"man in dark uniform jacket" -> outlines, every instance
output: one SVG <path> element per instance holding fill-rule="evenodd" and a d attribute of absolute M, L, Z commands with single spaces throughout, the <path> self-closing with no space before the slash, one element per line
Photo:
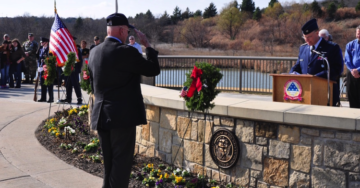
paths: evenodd
<path fill-rule="evenodd" d="M 79 74 L 80 74 L 83 62 L 81 48 L 80 50 L 80 46 L 77 45 L 77 53 L 79 61 L 75 63 L 75 67 L 74 72 L 73 70 L 70 76 L 68 76 L 64 77 L 66 90 L 66 99 L 60 100 L 60 102 L 62 102 L 71 103 L 72 99 L 72 88 L 74 88 L 76 96 L 77 96 L 77 104 L 82 104 L 82 95 L 79 82 Z M 72 38 L 75 40 L 78 38 L 74 37 Z"/>
<path fill-rule="evenodd" d="M 296 64 L 291 68 L 290 73 L 310 74 L 327 79 L 327 65 L 325 61 L 320 56 L 315 53 L 311 52 L 311 48 L 319 52 L 324 52 L 329 62 L 330 70 L 330 80 L 337 82 L 338 83 L 333 84 L 333 107 L 340 101 L 339 94 L 340 96 L 339 83 L 339 78 L 342 72 L 343 60 L 340 48 L 338 44 L 322 39 L 319 35 L 319 29 L 317 24 L 316 19 L 310 19 L 302 28 L 303 36 L 306 43 L 300 46 L 299 54 L 298 59 Z"/>
<path fill-rule="evenodd" d="M 41 46 L 39 49 L 37 54 L 38 62 L 38 75 L 40 78 L 41 92 L 41 96 L 40 100 L 37 101 L 40 102 L 46 102 L 46 96 L 47 90 L 49 93 L 49 99 L 47 102 L 49 103 L 54 102 L 53 91 L 53 85 L 48 85 L 48 86 L 44 84 L 45 80 L 43 77 L 44 72 L 43 67 L 45 64 L 45 60 L 49 55 L 49 49 L 48 47 L 49 39 L 42 37 L 41 36 L 40 41 Z"/>
<path fill-rule="evenodd" d="M 122 14 L 116 13 L 107 17 L 107 37 L 103 43 L 92 49 L 89 58 L 90 83 L 95 96 L 95 100 L 91 116 L 92 129 L 98 131 L 101 146 L 103 153 L 105 170 L 103 188 L 124 188 L 128 186 L 134 152 L 136 129 L 136 125 L 147 124 L 145 109 L 140 84 L 140 76 L 157 76 L 160 72 L 159 64 L 157 58 L 158 52 L 151 48 L 149 43 L 145 35 L 135 29 L 136 32 L 141 42 L 146 48 L 147 60 L 134 48 L 127 45 L 126 41 L 129 32 L 129 28 L 135 28 L 129 24 L 127 18 Z"/>

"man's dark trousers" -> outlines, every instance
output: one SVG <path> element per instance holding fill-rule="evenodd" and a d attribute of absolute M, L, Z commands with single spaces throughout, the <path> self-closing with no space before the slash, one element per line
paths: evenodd
<path fill-rule="evenodd" d="M 131 170 L 134 153 L 135 142 L 136 134 L 136 126 L 129 126 L 116 129 L 106 130 L 102 129 L 98 126 L 98 133 L 103 154 L 105 170 L 104 175 L 104 179 L 103 188 L 126 188 L 128 187 Z"/>
<path fill-rule="evenodd" d="M 79 100 L 81 100 L 81 91 L 79 81 L 79 74 L 74 72 L 72 72 L 70 76 L 66 77 L 65 76 L 66 93 L 67 94 L 66 97 L 67 100 L 71 100 L 72 98 L 72 88 L 74 87 L 75 92 L 78 99 Z"/>
<path fill-rule="evenodd" d="M 352 76 L 351 71 L 348 70 L 347 77 L 346 86 L 347 94 L 349 102 L 350 108 L 360 108 L 360 78 L 354 78 L 356 77 Z"/>

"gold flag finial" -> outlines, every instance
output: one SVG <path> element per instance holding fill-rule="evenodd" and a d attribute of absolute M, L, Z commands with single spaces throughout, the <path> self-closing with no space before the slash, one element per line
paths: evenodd
<path fill-rule="evenodd" d="M 55 13 L 57 13 L 56 4 L 56 0 L 54 0 L 54 9 Z"/>

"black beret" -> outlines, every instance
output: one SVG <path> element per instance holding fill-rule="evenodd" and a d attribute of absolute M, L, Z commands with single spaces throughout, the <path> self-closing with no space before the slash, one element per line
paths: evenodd
<path fill-rule="evenodd" d="M 40 41 L 43 42 L 49 42 L 49 39 L 44 37 L 40 37 Z"/>
<path fill-rule="evenodd" d="M 114 26 L 125 25 L 129 27 L 130 28 L 134 28 L 134 26 L 130 25 L 128 21 L 128 20 L 124 14 L 119 13 L 115 13 L 110 15 L 106 18 L 107 24 L 107 26 Z"/>
<path fill-rule="evenodd" d="M 33 36 L 33 33 L 28 33 L 28 36 Z"/>
<path fill-rule="evenodd" d="M 306 35 L 314 31 L 319 29 L 317 23 L 316 19 L 312 19 L 308 21 L 302 26 L 302 28 L 301 29 L 303 34 Z"/>

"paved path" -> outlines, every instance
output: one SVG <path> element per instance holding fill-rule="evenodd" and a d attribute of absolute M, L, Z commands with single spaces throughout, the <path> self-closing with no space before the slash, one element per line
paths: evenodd
<path fill-rule="evenodd" d="M 45 103 L 36 103 L 32 101 L 33 95 L 33 86 L 27 85 L 20 89 L 0 90 L 0 168 L 0 188 L 7 188 L 17 187 L 22 188 L 53 188 L 57 187 L 62 188 L 86 188 L 90 187 L 99 188 L 102 184 L 102 179 L 87 173 L 66 163 L 59 159 L 53 154 L 44 148 L 37 140 L 34 133 L 39 124 L 48 116 L 49 108 L 49 104 Z M 64 106 L 54 104 L 51 110 L 51 114 Z M 74 103 L 76 98 L 73 98 Z"/>

